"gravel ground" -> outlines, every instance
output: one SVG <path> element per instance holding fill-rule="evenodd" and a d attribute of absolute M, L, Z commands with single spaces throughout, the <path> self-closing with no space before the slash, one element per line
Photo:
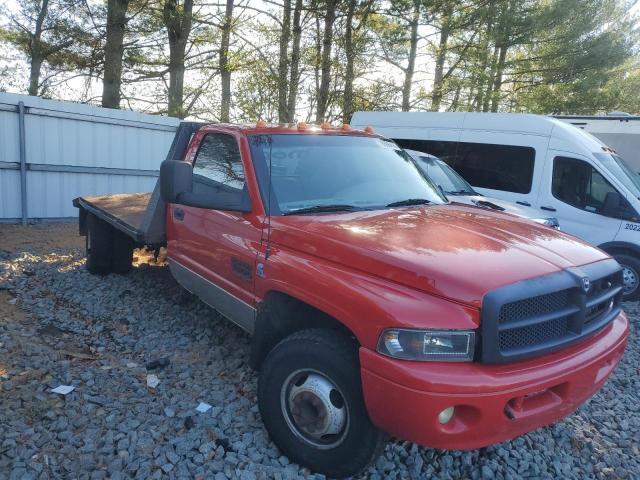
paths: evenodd
<path fill-rule="evenodd" d="M 77 237 L 77 224 L 22 227 L 0 225 L 0 478 L 209 478 L 220 479 L 323 478 L 289 462 L 270 441 L 262 425 L 256 402 L 256 374 L 246 364 L 249 354 L 249 336 L 197 300 L 183 294 L 164 265 L 145 253 L 138 253 L 137 269 L 127 276 L 92 277 L 84 268 L 83 240 Z M 640 478 L 640 382 L 638 378 L 640 354 L 636 337 L 640 311 L 633 303 L 624 306 L 634 326 L 625 357 L 602 391 L 572 416 L 557 424 L 501 444 L 471 452 L 451 452 L 422 448 L 406 442 L 393 441 L 365 476 L 372 479 L 387 478 Z M 62 384 L 76 387 L 67 397 L 49 391 Z M 155 374 L 160 381 L 156 389 L 147 387 L 147 374 Z M 169 365 L 149 370 L 151 361 L 167 358 Z M 200 401 L 214 406 L 205 414 L 195 411 Z"/>

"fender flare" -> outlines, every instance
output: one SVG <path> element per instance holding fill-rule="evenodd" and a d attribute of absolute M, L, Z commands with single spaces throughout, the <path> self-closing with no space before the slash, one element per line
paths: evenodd
<path fill-rule="evenodd" d="M 611 242 L 607 242 L 598 246 L 598 248 L 613 256 L 617 252 L 624 252 L 629 253 L 634 256 L 640 258 L 640 246 L 629 242 L 617 241 L 613 241 Z"/>

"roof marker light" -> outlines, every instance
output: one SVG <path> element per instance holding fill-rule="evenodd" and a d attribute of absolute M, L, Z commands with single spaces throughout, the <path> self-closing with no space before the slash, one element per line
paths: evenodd
<path fill-rule="evenodd" d="M 323 122 L 320 126 L 321 129 L 326 130 L 327 130 L 332 128 L 332 125 L 328 122 Z"/>
<path fill-rule="evenodd" d="M 347 131 L 351 130 L 351 127 L 348 123 L 344 123 L 341 128 L 343 128 L 341 129 Z"/>
<path fill-rule="evenodd" d="M 301 131 L 307 130 L 307 124 L 303 122 L 299 122 L 297 125 L 297 129 Z"/>
<path fill-rule="evenodd" d="M 268 125 L 267 124 L 264 120 L 260 119 L 256 122 L 256 128 L 264 128 Z"/>
<path fill-rule="evenodd" d="M 364 128 L 364 132 L 371 134 L 375 133 L 374 132 L 374 131 L 373 127 L 369 126 L 368 126 Z"/>

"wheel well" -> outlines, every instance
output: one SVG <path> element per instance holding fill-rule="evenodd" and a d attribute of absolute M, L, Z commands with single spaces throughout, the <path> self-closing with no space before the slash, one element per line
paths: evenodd
<path fill-rule="evenodd" d="M 619 254 L 623 254 L 631 256 L 640 259 L 640 250 L 637 246 L 620 242 L 621 243 L 613 243 L 600 245 L 599 248 L 607 253 L 612 256 Z"/>
<path fill-rule="evenodd" d="M 358 340 L 350 329 L 334 317 L 311 305 L 287 294 L 273 291 L 269 293 L 263 302 L 259 305 L 254 333 L 252 339 L 250 365 L 257 370 L 272 348 L 284 338 L 295 332 L 312 328 L 321 328 L 335 330 L 352 339 L 354 345 L 359 346 Z"/>

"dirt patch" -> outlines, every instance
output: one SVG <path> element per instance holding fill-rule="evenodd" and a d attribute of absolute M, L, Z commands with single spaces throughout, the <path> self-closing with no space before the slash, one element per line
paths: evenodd
<path fill-rule="evenodd" d="M 23 252 L 27 251 L 33 254 L 45 254 L 62 249 L 68 250 L 69 249 L 84 248 L 85 244 L 84 237 L 80 237 L 78 233 L 78 223 L 74 221 L 66 223 L 55 223 L 21 226 L 23 225 L 0 225 L 0 262 L 2 259 L 2 254 Z"/>

